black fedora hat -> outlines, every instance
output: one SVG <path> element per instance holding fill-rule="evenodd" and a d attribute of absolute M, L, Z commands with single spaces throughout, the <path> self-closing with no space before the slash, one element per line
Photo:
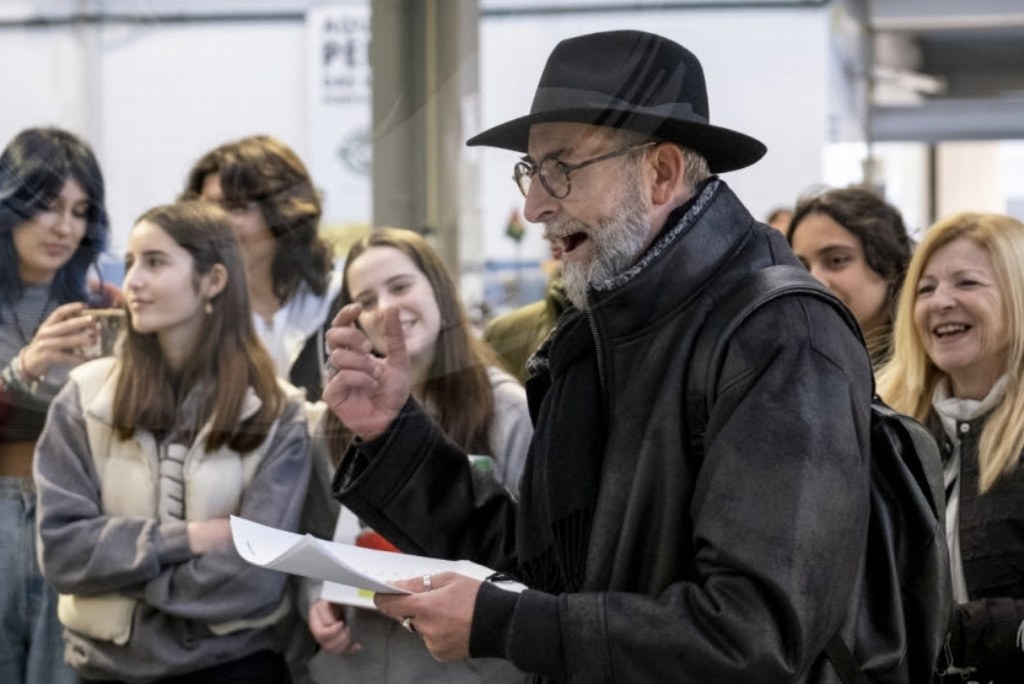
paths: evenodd
<path fill-rule="evenodd" d="M 626 30 L 594 33 L 563 40 L 553 50 L 546 63 L 529 114 L 491 128 L 469 139 L 467 144 L 491 146 L 522 152 L 527 152 L 530 125 L 542 122 L 572 122 L 606 126 L 637 131 L 694 149 L 706 158 L 712 172 L 724 172 L 749 166 L 765 155 L 766 147 L 760 141 L 741 133 L 710 124 L 705 81 L 702 67 L 696 56 L 680 45 L 659 35 L 638 31 Z"/>

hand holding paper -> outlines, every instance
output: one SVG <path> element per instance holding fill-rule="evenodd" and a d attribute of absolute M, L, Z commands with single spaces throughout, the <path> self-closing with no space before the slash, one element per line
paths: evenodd
<path fill-rule="evenodd" d="M 374 592 L 406 594 L 411 592 L 392 585 L 396 581 L 429 574 L 453 572 L 483 581 L 494 573 L 490 568 L 468 561 L 454 561 L 368 549 L 319 539 L 308 534 L 304 536 L 270 527 L 231 515 L 230 523 L 235 547 L 244 560 L 258 566 Z M 502 583 L 502 587 L 511 590 L 523 590 L 523 585 Z"/>
<path fill-rule="evenodd" d="M 463 659 L 469 657 L 469 639 L 476 599 L 482 580 L 454 573 L 443 573 L 431 576 L 431 586 L 429 590 L 424 587 L 422 577 L 398 582 L 399 586 L 416 593 L 410 594 L 378 594 L 374 600 L 381 612 L 399 621 L 408 620 L 409 628 L 417 632 L 434 658 L 443 662 Z"/>

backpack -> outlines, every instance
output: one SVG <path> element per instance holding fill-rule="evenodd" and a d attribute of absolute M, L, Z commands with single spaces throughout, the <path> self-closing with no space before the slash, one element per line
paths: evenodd
<path fill-rule="evenodd" d="M 866 554 L 865 586 L 861 590 L 861 615 L 855 628 L 862 660 L 869 661 L 875 654 L 902 653 L 899 663 L 880 672 L 864 671 L 838 632 L 829 641 L 824 651 L 844 684 L 875 682 L 928 683 L 934 679 L 953 606 L 948 553 L 944 529 L 945 501 L 941 460 L 936 440 L 922 424 L 886 406 L 872 389 L 871 430 L 870 515 Z M 704 437 L 727 344 L 733 333 L 757 308 L 778 297 L 794 294 L 814 297 L 832 305 L 863 344 L 863 337 L 851 311 L 802 267 L 782 265 L 770 267 L 743 277 L 709 315 L 697 335 L 687 379 L 687 407 L 693 453 L 704 458 Z"/>

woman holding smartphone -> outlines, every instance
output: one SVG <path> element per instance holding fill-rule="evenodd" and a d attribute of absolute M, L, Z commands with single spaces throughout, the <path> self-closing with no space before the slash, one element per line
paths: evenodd
<path fill-rule="evenodd" d="M 55 610 L 56 595 L 39 574 L 35 544 L 36 493 L 32 480 L 33 453 L 50 403 L 72 369 L 86 359 L 81 350 L 97 340 L 96 322 L 83 314 L 89 294 L 86 275 L 107 243 L 109 228 L 104 202 L 104 182 L 97 160 L 88 145 L 70 132 L 54 128 L 33 128 L 20 132 L 0 154 L 0 416 L 0 616 L 0 680 L 6 683 L 43 682 L 58 684 L 74 681 L 73 672 L 63 663 L 61 633 Z"/>

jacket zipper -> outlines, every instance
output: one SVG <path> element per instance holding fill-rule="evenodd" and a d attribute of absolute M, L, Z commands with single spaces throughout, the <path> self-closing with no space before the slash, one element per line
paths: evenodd
<path fill-rule="evenodd" d="M 591 309 L 588 308 L 586 312 L 589 326 L 594 340 L 598 371 L 599 384 L 603 397 L 606 393 L 607 387 L 603 354 L 603 346 L 598 332 L 596 319 Z"/>

